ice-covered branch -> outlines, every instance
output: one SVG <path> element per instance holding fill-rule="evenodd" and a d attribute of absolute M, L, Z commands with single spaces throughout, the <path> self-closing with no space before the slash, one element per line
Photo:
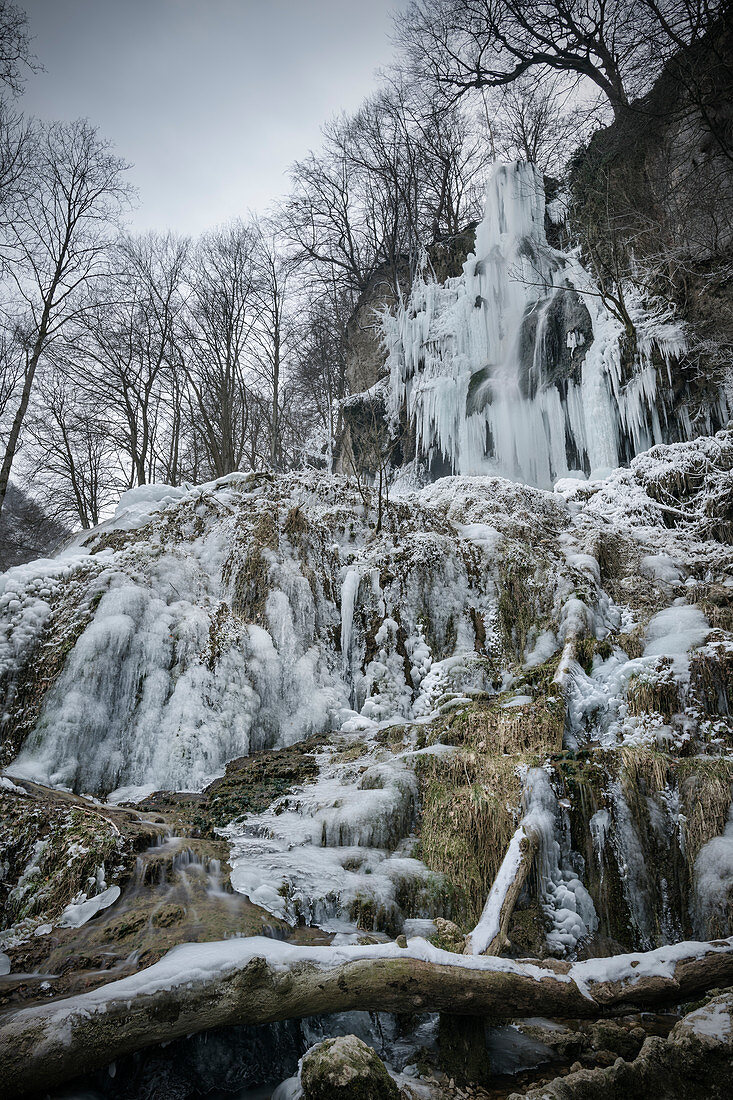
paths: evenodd
<path fill-rule="evenodd" d="M 497 955 L 506 942 L 509 922 L 522 889 L 532 867 L 540 842 L 539 835 L 530 823 L 522 822 L 514 833 L 491 889 L 478 923 L 467 939 L 466 953 L 474 955 Z"/>

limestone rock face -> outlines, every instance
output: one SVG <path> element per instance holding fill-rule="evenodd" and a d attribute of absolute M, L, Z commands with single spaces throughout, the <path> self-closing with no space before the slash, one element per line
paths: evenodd
<path fill-rule="evenodd" d="M 398 1100 L 399 1090 L 376 1053 L 360 1039 L 352 1035 L 325 1040 L 310 1049 L 302 1059 L 301 1078 L 304 1100 Z"/>

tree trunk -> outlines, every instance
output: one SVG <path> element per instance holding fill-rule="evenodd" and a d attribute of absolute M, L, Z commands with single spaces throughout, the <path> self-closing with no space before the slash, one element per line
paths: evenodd
<path fill-rule="evenodd" d="M 458 1015 L 512 1018 L 535 1015 L 570 1018 L 599 1016 L 610 1006 L 677 1003 L 733 982 L 733 940 L 680 944 L 650 952 L 570 964 L 523 962 L 483 957 L 469 958 L 432 948 L 419 938 L 401 950 L 395 943 L 335 948 L 303 947 L 257 938 L 178 946 L 145 971 L 72 998 L 27 1008 L 5 1015 L 0 1030 L 0 1078 L 8 1095 L 21 1096 L 48 1089 L 140 1049 L 213 1028 L 237 1024 L 255 1025 L 355 1009 L 399 1013 L 442 1011 Z"/>
<path fill-rule="evenodd" d="M 20 432 L 28 407 L 35 374 L 40 356 L 41 348 L 40 341 L 37 341 L 34 351 L 29 361 L 25 374 L 24 384 L 19 405 L 14 416 L 5 451 L 3 462 L 0 471 L 0 513 L 2 512 L 12 466 L 17 450 Z"/>
<path fill-rule="evenodd" d="M 273 363 L 272 417 L 272 429 L 270 463 L 272 470 L 278 470 L 279 414 L 279 378 L 280 368 L 279 327 L 276 327 L 275 336 L 275 345 Z"/>

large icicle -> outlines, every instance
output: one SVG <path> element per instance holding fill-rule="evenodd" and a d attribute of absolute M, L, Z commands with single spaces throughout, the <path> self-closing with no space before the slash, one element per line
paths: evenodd
<path fill-rule="evenodd" d="M 392 418 L 396 421 L 403 406 L 415 427 L 418 455 L 460 474 L 496 473 L 545 488 L 574 471 L 603 476 L 627 456 L 662 441 L 663 426 L 658 411 L 656 372 L 650 355 L 654 344 L 664 357 L 679 354 L 685 345 L 680 328 L 666 322 L 654 325 L 637 302 L 639 315 L 638 362 L 633 378 L 624 380 L 621 354 L 623 326 L 605 307 L 592 281 L 575 256 L 549 247 L 544 228 L 545 202 L 542 176 L 532 164 L 496 164 L 488 185 L 484 218 L 476 230 L 475 252 L 465 262 L 462 275 L 441 285 L 430 278 L 417 279 L 409 298 L 385 324 Z M 690 425 L 681 410 L 677 434 L 685 435 Z"/>

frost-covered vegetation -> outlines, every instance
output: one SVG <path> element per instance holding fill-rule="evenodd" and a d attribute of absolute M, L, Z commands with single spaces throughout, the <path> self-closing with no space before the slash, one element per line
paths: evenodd
<path fill-rule="evenodd" d="M 612 1 L 577 24 L 563 6 L 416 0 L 399 22 L 403 65 L 398 80 L 324 132 L 324 150 L 294 166 L 292 198 L 273 217 L 220 228 L 197 242 L 118 235 L 122 165 L 87 124 L 24 130 L 0 111 L 39 188 L 20 188 L 16 232 L 19 266 L 0 267 L 20 287 L 33 319 L 0 347 L 0 416 L 6 416 L 5 459 L 0 471 L 0 511 L 17 450 L 30 471 L 43 456 L 45 505 L 80 527 L 59 553 L 25 562 L 0 575 L 0 1005 L 10 1007 L 0 1066 L 28 1092 L 108 1064 L 102 1094 L 121 1098 L 141 1067 L 112 1062 L 149 1044 L 180 1042 L 161 1058 L 167 1074 L 184 1051 L 171 1095 L 199 1098 L 204 1084 L 192 1033 L 231 1024 L 268 1025 L 211 1039 L 225 1063 L 240 1042 L 291 1075 L 300 1053 L 320 1039 L 275 1100 L 325 1099 L 335 1088 L 356 1095 L 353 1074 L 404 1100 L 456 1096 L 456 1081 L 483 1082 L 545 1060 L 587 1059 L 547 1096 L 631 1095 L 652 1090 L 663 1066 L 714 1086 L 731 1062 L 730 993 L 682 1004 L 733 982 L 733 434 L 724 250 L 730 242 L 729 128 L 717 116 L 730 38 L 717 7 Z M 80 149 L 90 169 L 58 255 L 41 240 Z M 0 36 L 13 38 L 27 63 L 26 19 L 0 4 Z M 491 91 L 482 106 L 496 144 L 512 155 L 506 164 L 461 97 Z M 623 134 L 645 131 L 649 155 L 623 160 Z M 680 205 L 656 191 L 666 155 Z M 628 1012 L 581 1033 L 566 1021 Z M 644 1010 L 677 1005 L 676 1028 Z M 592 132 L 604 96 L 616 121 Z M 605 33 L 625 44 L 623 59 L 604 54 Z M 704 293 L 720 293 L 717 324 Z M 720 61 L 709 84 L 700 58 Z"/>
<path fill-rule="evenodd" d="M 229 800 L 232 885 L 276 917 L 342 934 L 429 931 L 436 918 L 452 920 L 466 935 L 477 921 L 518 825 L 537 836 L 536 872 L 511 917 L 508 941 L 532 953 L 573 951 L 597 937 L 629 947 L 650 947 L 688 934 L 717 935 L 728 927 L 730 876 L 726 833 L 733 766 L 730 703 L 731 550 L 723 499 L 733 465 L 732 435 L 723 432 L 688 443 L 657 446 L 602 481 L 564 481 L 551 493 L 493 477 L 447 478 L 392 500 L 377 534 L 374 512 L 344 477 L 235 475 L 195 490 L 136 491 L 123 499 L 115 517 L 58 558 L 12 569 L 3 578 L 3 675 L 7 690 L 7 756 L 11 775 L 121 799 L 162 788 L 199 789 L 235 757 L 333 731 L 315 751 L 314 766 L 263 810 Z"/>

